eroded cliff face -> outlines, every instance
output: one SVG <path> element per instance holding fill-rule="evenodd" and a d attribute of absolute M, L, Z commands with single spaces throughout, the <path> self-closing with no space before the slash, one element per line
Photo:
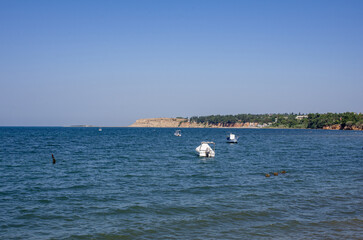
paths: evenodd
<path fill-rule="evenodd" d="M 167 128 L 258 128 L 266 126 L 261 126 L 257 123 L 251 122 L 244 123 L 240 122 L 236 123 L 227 123 L 209 124 L 205 124 L 190 122 L 186 119 L 180 118 L 152 118 L 148 119 L 140 119 L 128 127 L 144 127 Z M 339 124 L 328 126 L 324 126 L 323 129 L 332 130 L 363 130 L 363 125 L 355 126 L 356 125 L 343 127 Z"/>
<path fill-rule="evenodd" d="M 152 118 L 148 119 L 140 119 L 128 127 L 141 127 L 172 128 L 225 128 L 252 128 L 257 127 L 258 123 L 229 123 L 207 124 L 203 124 L 192 122 L 192 123 L 187 120 L 188 119 L 174 118 Z"/>
<path fill-rule="evenodd" d="M 198 124 L 193 124 L 189 123 L 186 119 L 174 118 L 152 118 L 148 119 L 140 119 L 128 127 L 149 127 L 164 128 L 162 127 L 169 128 L 175 128 L 179 127 L 183 128 L 194 127 L 203 127 L 202 125 Z"/>
<path fill-rule="evenodd" d="M 335 125 L 328 126 L 324 126 L 323 129 L 332 130 L 358 130 L 362 131 L 363 130 L 363 126 L 358 126 L 352 125 L 354 126 L 349 126 L 341 127 L 343 126 L 339 124 L 335 124 Z"/>
<path fill-rule="evenodd" d="M 337 124 L 329 126 L 324 126 L 323 129 L 330 130 L 341 130 L 341 125 L 340 124 Z"/>

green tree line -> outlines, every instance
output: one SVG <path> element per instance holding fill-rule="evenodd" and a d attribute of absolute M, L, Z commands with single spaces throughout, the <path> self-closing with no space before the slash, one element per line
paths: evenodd
<path fill-rule="evenodd" d="M 363 115 L 360 113 L 347 112 L 343 113 L 326 113 L 322 114 L 318 113 L 312 113 L 305 115 L 300 113 L 298 114 L 293 113 L 275 114 L 248 114 L 226 115 L 195 116 L 191 117 L 188 121 L 203 124 L 209 124 L 213 125 L 220 124 L 226 124 L 243 123 L 252 122 L 257 123 L 262 125 L 267 124 L 272 127 L 295 128 L 301 128 L 320 129 L 327 126 L 340 125 L 340 129 L 347 129 L 355 127 L 358 128 L 363 129 Z M 304 116 L 299 118 L 298 116 Z"/>

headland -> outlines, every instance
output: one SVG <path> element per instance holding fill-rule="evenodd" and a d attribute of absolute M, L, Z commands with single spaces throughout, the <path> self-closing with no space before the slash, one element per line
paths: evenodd
<path fill-rule="evenodd" d="M 316 129 L 339 130 L 363 130 L 363 114 L 359 113 L 345 112 L 347 113 L 301 114 L 249 114 L 227 115 L 216 115 L 185 118 L 180 117 L 174 118 L 155 118 L 139 119 L 128 127 L 163 128 L 272 128 L 295 129 Z"/>

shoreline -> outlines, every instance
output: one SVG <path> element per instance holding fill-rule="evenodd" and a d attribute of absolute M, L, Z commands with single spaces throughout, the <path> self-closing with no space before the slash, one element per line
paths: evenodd
<path fill-rule="evenodd" d="M 145 119 L 138 119 L 132 124 L 127 127 L 141 127 L 145 128 L 149 127 L 153 128 L 209 128 L 242 129 L 312 129 L 335 130 L 353 130 L 362 131 L 363 127 L 360 125 L 356 126 L 352 124 L 348 125 L 343 124 L 323 125 L 324 126 L 319 125 L 319 127 L 313 124 L 298 122 L 300 124 L 280 123 L 274 122 L 260 123 L 257 121 L 246 122 L 242 121 L 235 122 L 231 121 L 217 121 L 214 119 L 210 122 L 203 118 L 202 121 L 194 121 L 184 118 L 149 118 Z"/>
<path fill-rule="evenodd" d="M 164 129 L 162 128 L 169 129 L 261 129 L 261 130 L 265 129 L 288 130 L 319 130 L 338 131 L 363 131 L 361 130 L 357 130 L 337 129 L 328 129 L 318 128 L 314 129 L 310 128 L 291 128 L 271 127 L 266 127 L 262 128 L 254 127 L 154 127 L 136 126 L 128 126 L 123 128 L 153 128 Z"/>

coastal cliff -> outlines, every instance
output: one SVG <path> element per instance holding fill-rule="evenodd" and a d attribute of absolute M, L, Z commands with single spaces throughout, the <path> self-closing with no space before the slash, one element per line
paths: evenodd
<path fill-rule="evenodd" d="M 212 124 L 208 123 L 200 123 L 187 121 L 189 120 L 185 118 L 150 118 L 148 119 L 143 119 L 135 120 L 137 121 L 128 127 L 134 127 L 157 128 L 266 128 L 275 127 L 270 124 L 260 124 L 256 122 L 248 122 L 244 123 L 240 122 L 232 123 L 216 123 Z M 322 129 L 331 130 L 358 130 L 363 131 L 363 125 L 355 126 L 354 125 L 350 126 L 338 124 L 334 124 L 332 125 L 327 125 L 322 127 Z M 277 128 L 290 128 L 285 126 L 280 126 Z"/>
<path fill-rule="evenodd" d="M 324 126 L 323 129 L 330 130 L 357 130 L 361 131 L 363 130 L 363 126 L 344 126 L 344 127 L 340 124 L 337 124 L 329 126 Z"/>
<path fill-rule="evenodd" d="M 204 127 L 204 125 L 203 124 L 189 123 L 187 119 L 181 118 L 151 118 L 147 119 L 141 119 L 135 120 L 137 121 L 128 127 L 146 127 L 167 128 L 178 128 L 176 127 L 189 128 L 187 127 L 193 128 Z"/>
<path fill-rule="evenodd" d="M 145 127 L 168 128 L 221 128 L 256 128 L 258 127 L 258 123 L 240 123 L 242 122 L 234 123 L 227 123 L 209 124 L 203 123 L 189 122 L 188 119 L 180 118 L 151 118 L 147 119 L 141 119 L 135 120 L 137 121 L 128 127 Z"/>
<path fill-rule="evenodd" d="M 326 113 L 322 114 L 318 113 L 314 114 L 281 114 L 248 114 L 226 115 L 195 116 L 188 118 L 176 117 L 178 118 L 161 118 L 139 119 L 129 127 L 146 127 L 169 128 L 252 128 L 271 128 L 304 129 L 316 129 L 339 130 L 363 130 L 363 113 L 345 112 L 347 113 Z"/>

